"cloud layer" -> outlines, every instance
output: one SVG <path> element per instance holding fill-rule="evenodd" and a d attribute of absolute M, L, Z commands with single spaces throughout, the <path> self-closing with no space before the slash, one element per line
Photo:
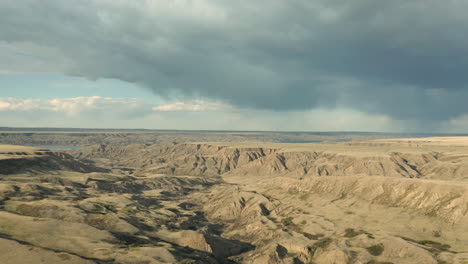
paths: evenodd
<path fill-rule="evenodd" d="M 75 127 L 103 127 L 107 126 L 112 127 L 127 120 L 139 119 L 144 118 L 153 113 L 151 106 L 139 99 L 121 99 L 95 96 L 93 97 L 85 97 L 50 99 L 0 98 L 0 113 L 2 116 L 2 125 L 9 126 L 44 126 Z"/>
<path fill-rule="evenodd" d="M 99 96 L 86 97 L 62 98 L 48 99 L 4 98 L 0 97 L 0 116 L 2 116 L 2 126 L 33 127 L 68 127 L 91 128 L 136 128 L 159 129 L 216 130 L 247 130 L 270 131 L 364 131 L 387 132 L 405 132 L 412 131 L 407 129 L 415 121 L 402 121 L 394 120 L 390 116 L 379 114 L 372 114 L 347 108 L 304 110 L 294 110 L 276 111 L 271 115 L 271 111 L 240 108 L 215 101 L 193 100 L 172 102 L 165 104 L 155 105 L 140 99 L 103 97 Z M 459 132 L 468 130 L 468 115 L 463 115 L 446 121 L 438 122 L 436 127 L 429 127 L 426 132 Z"/>
<path fill-rule="evenodd" d="M 0 39 L 3 47 L 22 47 L 25 56 L 38 63 L 0 64 L 3 71 L 45 71 L 62 72 L 92 79 L 114 78 L 139 84 L 165 97 L 186 100 L 208 99 L 257 110 L 293 111 L 349 109 L 360 112 L 388 116 L 394 119 L 414 121 L 424 127 L 425 122 L 443 122 L 467 113 L 468 83 L 468 33 L 467 2 L 454 0 L 405 1 L 345 0 L 287 0 L 275 1 L 255 0 L 248 3 L 224 0 L 84 0 L 75 5 L 59 0 L 2 0 L 0 4 Z"/>
<path fill-rule="evenodd" d="M 371 128 L 375 131 L 399 131 L 399 127 L 388 117 L 380 115 L 372 115 L 348 109 L 292 111 L 283 111 L 277 112 L 273 116 L 269 111 L 255 110 L 246 110 L 210 101 L 181 101 L 160 105 L 152 105 L 140 99 L 123 99 L 94 96 L 88 97 L 45 99 L 0 98 L 0 112 L 3 126 L 73 127 L 90 128 L 137 128 L 160 129 L 189 129 L 202 130 L 206 129 L 221 130 L 257 130 L 288 131 L 309 130 L 322 131 L 343 130 L 354 131 L 364 128 Z"/>
<path fill-rule="evenodd" d="M 153 110 L 158 111 L 218 111 L 229 110 L 230 106 L 217 102 L 209 102 L 201 100 L 191 100 L 189 101 L 183 101 L 167 104 L 155 106 L 154 105 Z"/>

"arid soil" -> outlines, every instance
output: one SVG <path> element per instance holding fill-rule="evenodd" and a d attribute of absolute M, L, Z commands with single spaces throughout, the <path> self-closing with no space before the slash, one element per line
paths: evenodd
<path fill-rule="evenodd" d="M 405 139 L 337 143 L 289 144 L 258 142 L 232 143 L 189 143 L 137 144 L 122 146 L 100 144 L 62 152 L 15 146 L 0 146 L 0 254 L 3 263 L 230 263 L 398 264 L 468 264 L 468 147 L 466 138 Z"/>
<path fill-rule="evenodd" d="M 55 129 L 31 129 L 27 130 L 15 129 L 7 130 L 0 128 L 0 143 L 3 144 L 35 146 L 84 146 L 96 144 L 117 145 L 123 146 L 131 144 L 158 144 L 166 142 L 176 142 L 180 143 L 189 142 L 243 142 L 247 141 L 266 142 L 310 142 L 333 141 L 343 141 L 396 138 L 405 137 L 409 135 L 402 134 L 343 132 L 325 132 L 321 133 L 293 132 L 253 132 L 231 131 L 199 131 L 155 130 L 97 130 L 75 129 L 59 130 Z"/>

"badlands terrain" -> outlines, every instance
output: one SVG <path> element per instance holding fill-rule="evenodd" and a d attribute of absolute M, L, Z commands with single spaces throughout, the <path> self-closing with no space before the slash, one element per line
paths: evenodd
<path fill-rule="evenodd" d="M 55 145 L 68 146 L 82 146 L 94 144 L 119 145 L 123 146 L 131 144 L 157 144 L 167 142 L 175 142 L 179 143 L 190 142 L 243 142 L 247 141 L 266 142 L 280 142 L 299 143 L 329 141 L 343 141 L 381 139 L 428 136 L 430 135 L 424 134 L 379 133 L 361 132 L 284 132 L 238 131 L 195 131 L 173 130 L 144 130 L 132 129 L 128 130 L 102 129 L 68 129 L 46 128 L 0 128 L 0 144 L 21 145 L 51 146 Z"/>
<path fill-rule="evenodd" d="M 0 145 L 0 263 L 120 263 L 124 264 L 163 263 L 208 263 L 373 264 L 468 264 L 468 138 L 460 137 L 445 138 L 406 138 L 313 143 L 226 142 L 202 142 L 139 144 L 95 144 L 76 149 L 58 150 L 10 145 Z"/>

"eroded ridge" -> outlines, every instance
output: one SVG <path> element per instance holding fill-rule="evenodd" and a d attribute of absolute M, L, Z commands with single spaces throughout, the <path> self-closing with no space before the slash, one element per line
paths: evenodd
<path fill-rule="evenodd" d="M 44 259 L 51 263 L 310 263 L 322 264 L 343 263 L 435 263 L 468 264 L 468 186 L 465 171 L 468 157 L 463 146 L 409 146 L 400 142 L 361 142 L 363 143 L 293 144 L 246 143 L 242 144 L 200 143 L 116 146 L 99 145 L 63 152 L 9 146 L 2 154 L 0 161 L 3 165 L 0 186 L 0 239 L 2 255 L 7 263 L 29 263 Z"/>

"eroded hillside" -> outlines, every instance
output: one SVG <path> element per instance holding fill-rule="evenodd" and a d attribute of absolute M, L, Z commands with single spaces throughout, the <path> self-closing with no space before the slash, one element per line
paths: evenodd
<path fill-rule="evenodd" d="M 303 144 L 308 146 L 297 149 L 292 148 L 293 144 L 275 144 L 276 147 L 266 147 L 261 144 L 257 147 L 239 147 L 213 143 L 195 144 L 132 145 L 126 146 L 95 145 L 76 150 L 68 151 L 78 159 L 101 159 L 108 162 L 110 166 L 132 168 L 137 173 L 156 173 L 172 175 L 203 175 L 207 176 L 230 175 L 238 176 L 242 175 L 267 176 L 286 176 L 303 178 L 319 176 L 379 176 L 413 178 L 460 180 L 468 179 L 468 153 L 458 151 L 444 152 L 446 149 L 414 148 L 386 145 L 367 145 L 356 147 L 352 144 Z"/>
<path fill-rule="evenodd" d="M 0 214 L 1 253 L 8 263 L 24 263 L 37 263 L 38 258 L 50 263 L 313 263 L 318 264 L 433 263 L 468 264 L 468 163 L 468 152 L 464 146 L 454 145 L 415 144 L 406 142 L 363 142 L 322 144 L 212 143 L 140 145 L 119 146 L 95 145 L 65 153 L 34 149 L 3 150 L 0 162 L 10 169 L 1 175 L 0 188 L 1 209 Z"/>

